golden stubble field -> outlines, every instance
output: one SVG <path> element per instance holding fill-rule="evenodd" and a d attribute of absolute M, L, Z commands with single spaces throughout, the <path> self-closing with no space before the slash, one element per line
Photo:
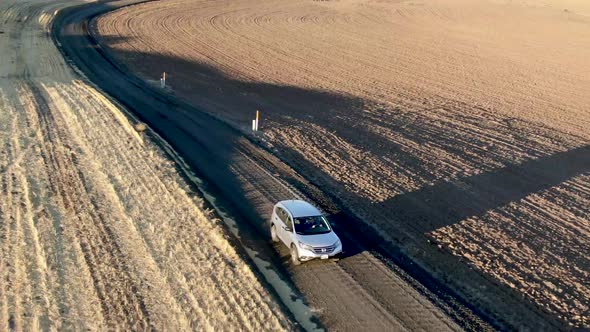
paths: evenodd
<path fill-rule="evenodd" d="M 245 261 L 232 246 L 224 229 L 180 175 L 175 164 L 149 136 L 139 135 L 122 110 L 79 76 L 68 66 L 49 36 L 51 23 L 57 10 L 81 2 L 23 1 L 2 0 L 0 4 L 0 160 L 0 331 L 125 330 L 289 330 L 293 328 L 288 318 Z"/>
<path fill-rule="evenodd" d="M 339 197 L 352 212 L 379 231 L 385 239 L 395 242 L 422 265 L 484 311 L 517 328 L 535 317 L 525 317 L 521 308 L 535 308 L 545 320 L 555 320 L 564 326 L 590 327 L 590 256 L 590 60 L 590 3 L 580 0 L 558 1 L 377 1 L 355 0 L 329 1 L 243 1 L 221 2 L 174 0 L 137 5 L 111 13 L 94 22 L 103 42 L 115 52 L 117 58 L 148 80 L 158 79 L 162 71 L 168 72 L 168 83 L 176 94 L 246 131 L 256 108 L 263 111 L 262 133 L 267 145 L 297 170 Z"/>

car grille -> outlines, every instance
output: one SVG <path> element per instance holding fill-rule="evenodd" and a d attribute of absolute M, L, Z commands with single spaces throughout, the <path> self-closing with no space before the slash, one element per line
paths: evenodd
<path fill-rule="evenodd" d="M 314 250 L 313 250 L 315 254 L 329 254 L 333 252 L 334 251 L 336 247 L 334 246 L 330 246 L 326 247 L 314 247 Z"/>

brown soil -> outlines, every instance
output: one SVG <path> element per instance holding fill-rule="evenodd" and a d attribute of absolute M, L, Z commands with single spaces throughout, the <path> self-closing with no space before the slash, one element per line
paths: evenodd
<path fill-rule="evenodd" d="M 342 200 L 350 211 L 379 231 L 383 238 L 399 245 L 419 263 L 487 313 L 514 327 L 526 327 L 535 317 L 525 315 L 525 308 L 534 308 L 547 322 L 555 320 L 564 327 L 590 327 L 590 260 L 590 110 L 590 5 L 585 1 L 513 1 L 508 4 L 495 1 L 378 1 L 356 0 L 330 1 L 254 1 L 210 2 L 176 0 L 149 3 L 116 11 L 101 18 L 96 27 L 106 45 L 116 52 L 118 59 L 147 79 L 156 80 L 166 70 L 172 92 L 247 131 L 256 109 L 262 110 L 261 129 L 267 145 L 303 175 Z"/>

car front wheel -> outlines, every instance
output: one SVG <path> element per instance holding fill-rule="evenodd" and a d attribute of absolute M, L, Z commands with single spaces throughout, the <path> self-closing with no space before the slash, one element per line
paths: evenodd
<path fill-rule="evenodd" d="M 294 265 L 300 265 L 301 263 L 301 261 L 299 259 L 298 253 L 296 248 L 295 245 L 291 245 L 291 259 Z"/>

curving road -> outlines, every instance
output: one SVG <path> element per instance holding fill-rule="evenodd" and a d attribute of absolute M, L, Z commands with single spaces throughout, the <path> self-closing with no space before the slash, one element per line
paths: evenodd
<path fill-rule="evenodd" d="M 53 26 L 53 37 L 65 56 L 89 79 L 147 124 L 165 140 L 198 177 L 195 184 L 209 196 L 211 204 L 224 216 L 226 223 L 250 258 L 259 268 L 260 274 L 304 329 L 365 330 L 425 330 L 434 331 L 491 329 L 490 325 L 480 318 L 447 289 L 416 267 L 407 258 L 391 256 L 391 251 L 378 247 L 379 239 L 368 231 L 359 237 L 359 224 L 342 213 L 337 202 L 307 181 L 259 145 L 256 137 L 248 137 L 226 124 L 134 76 L 112 60 L 91 35 L 88 28 L 92 18 L 104 12 L 142 1 L 135 0 L 89 4 L 65 10 L 58 15 Z M 286 263 L 288 253 L 280 248 L 272 249 L 266 235 L 268 214 L 274 201 L 300 196 L 312 200 L 329 212 L 333 212 L 347 252 L 341 260 L 326 262 L 312 262 L 295 268 Z"/>

